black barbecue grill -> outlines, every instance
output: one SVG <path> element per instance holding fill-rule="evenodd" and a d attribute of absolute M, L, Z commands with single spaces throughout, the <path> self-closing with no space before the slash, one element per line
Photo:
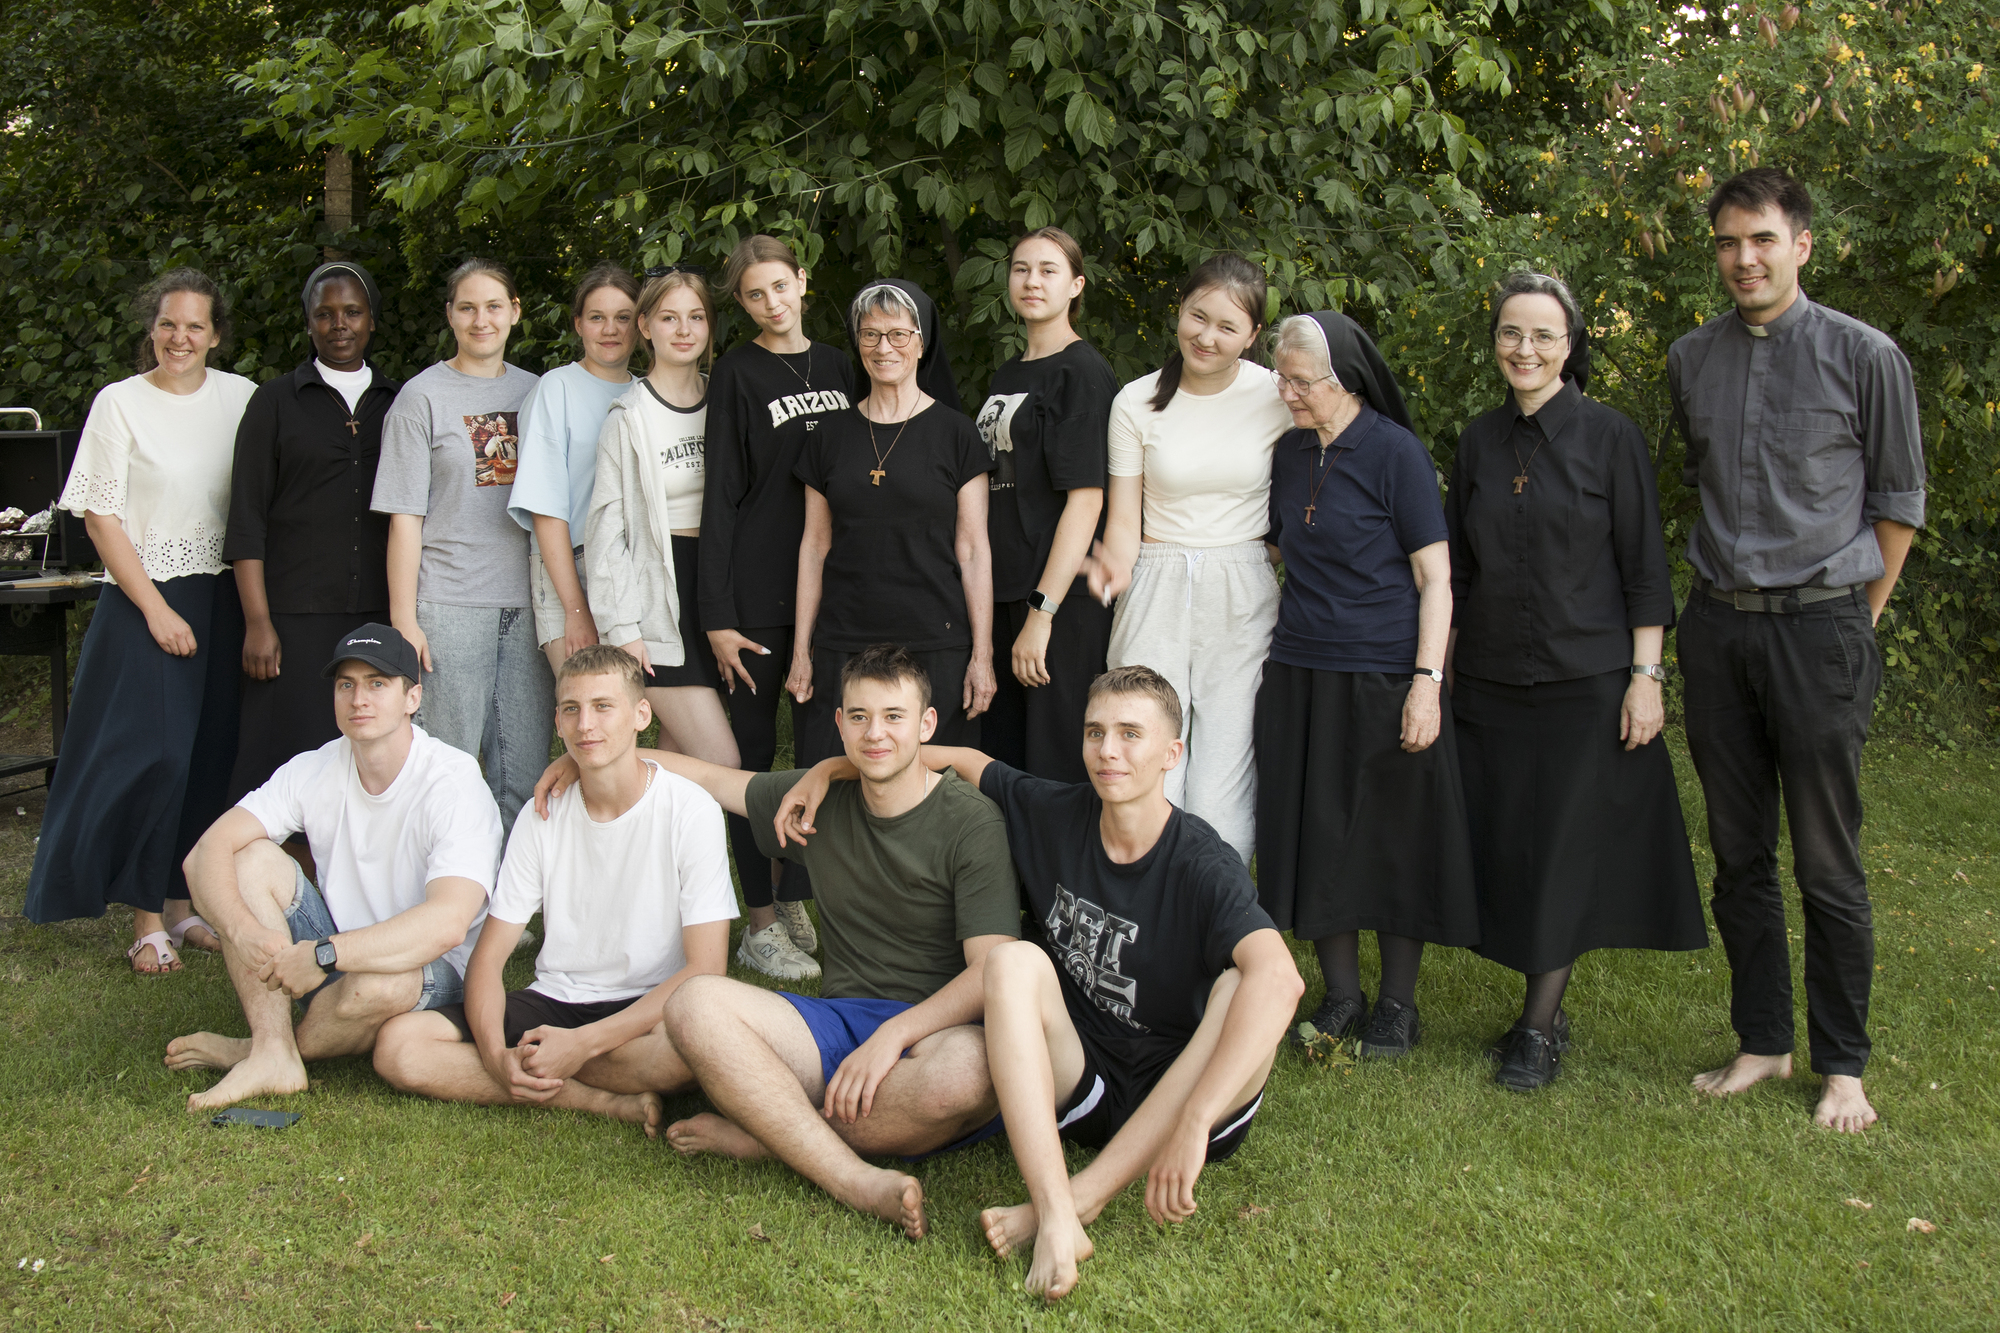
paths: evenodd
<path fill-rule="evenodd" d="M 32 408 L 0 407 L 0 418 L 27 417 L 30 429 L 0 429 L 0 508 L 21 510 L 29 527 L 43 526 L 39 532 L 0 529 L 0 650 L 0 654 L 46 657 L 51 665 L 51 754 L 0 754 L 0 779 L 53 770 L 61 745 L 68 703 L 67 609 L 99 596 L 100 584 L 77 577 L 99 559 L 81 518 L 53 508 L 65 485 L 81 432 L 70 430 L 46 430 Z M 36 515 L 48 515 L 44 525 L 34 524 Z"/>

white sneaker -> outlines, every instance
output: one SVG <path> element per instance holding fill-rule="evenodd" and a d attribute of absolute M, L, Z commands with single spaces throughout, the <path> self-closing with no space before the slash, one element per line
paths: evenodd
<path fill-rule="evenodd" d="M 746 967 L 780 980 L 800 980 L 820 977 L 822 971 L 816 960 L 798 950 L 788 934 L 782 921 L 776 921 L 771 925 L 755 932 L 746 931 L 737 952 L 737 960 Z"/>
<path fill-rule="evenodd" d="M 783 925 L 794 946 L 800 951 L 809 954 L 816 952 L 819 946 L 817 932 L 802 902 L 777 901 L 775 907 L 778 922 Z"/>

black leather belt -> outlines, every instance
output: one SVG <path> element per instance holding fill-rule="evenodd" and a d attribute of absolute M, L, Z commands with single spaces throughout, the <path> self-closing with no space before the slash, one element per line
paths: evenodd
<path fill-rule="evenodd" d="M 1795 614 L 1805 606 L 1849 597 L 1865 585 L 1852 585 L 1838 588 L 1804 586 L 1778 589 L 1750 589 L 1731 592 L 1722 590 L 1711 583 L 1705 583 L 1705 591 L 1711 599 L 1734 606 L 1739 611 L 1776 614 Z"/>

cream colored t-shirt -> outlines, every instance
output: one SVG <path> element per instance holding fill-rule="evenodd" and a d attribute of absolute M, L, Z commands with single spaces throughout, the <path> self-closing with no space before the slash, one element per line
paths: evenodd
<path fill-rule="evenodd" d="M 1245 360 L 1230 386 L 1217 394 L 1199 396 L 1180 390 L 1163 411 L 1155 412 L 1149 404 L 1158 384 L 1158 371 L 1125 385 L 1111 406 L 1108 447 L 1110 475 L 1143 477 L 1142 532 L 1147 539 L 1209 549 L 1262 539 L 1268 529 L 1268 496 L 1275 441 L 1293 427 L 1292 417 L 1279 396 L 1275 374 L 1266 368 Z"/>
<path fill-rule="evenodd" d="M 188 575 L 221 573 L 228 567 L 222 559 L 237 427 L 256 385 L 243 376 L 210 368 L 196 393 L 179 396 L 156 387 L 142 374 L 106 386 L 95 396 L 58 506 L 81 517 L 90 512 L 119 518 L 150 581 L 159 582 Z"/>

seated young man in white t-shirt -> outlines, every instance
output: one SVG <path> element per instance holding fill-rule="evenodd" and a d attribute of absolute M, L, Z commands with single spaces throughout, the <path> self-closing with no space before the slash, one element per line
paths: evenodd
<path fill-rule="evenodd" d="M 560 1106 L 642 1124 L 650 1137 L 659 1131 L 663 1092 L 690 1087 L 694 1079 L 659 1029 L 664 1001 L 690 976 L 724 974 L 735 896 L 728 867 L 723 809 L 698 785 L 641 758 L 635 743 L 652 718 L 638 661 L 619 649 L 601 643 L 577 650 L 558 671 L 556 726 L 580 771 L 579 782 L 551 799 L 547 817 L 526 809 L 514 825 L 487 920 L 467 973 L 464 1003 L 398 1017 L 385 1026 L 376 1044 L 375 1067 L 392 1086 L 442 1100 Z M 534 913 L 543 913 L 544 936 L 532 988 L 506 992 L 502 969 Z"/>
<path fill-rule="evenodd" d="M 384 1023 L 401 1013 L 455 1003 L 494 881 L 501 845 L 500 815 L 475 759 L 413 726 L 422 691 L 416 650 L 392 627 L 369 623 L 343 637 L 324 673 L 331 678 L 339 739 L 291 759 L 209 828 L 183 863 L 197 910 L 222 939 L 224 958 L 251 1029 L 247 1040 L 202 1031 L 170 1041 L 164 1063 L 176 1070 L 207 1068 L 229 1071 L 219 1083 L 187 1100 L 191 1113 L 225 1107 L 250 1098 L 304 1091 L 304 1061 L 367 1053 Z M 306 835 L 319 880 L 317 886 L 279 845 L 299 831 Z M 292 1001 L 305 1011 L 294 1029 Z"/>

